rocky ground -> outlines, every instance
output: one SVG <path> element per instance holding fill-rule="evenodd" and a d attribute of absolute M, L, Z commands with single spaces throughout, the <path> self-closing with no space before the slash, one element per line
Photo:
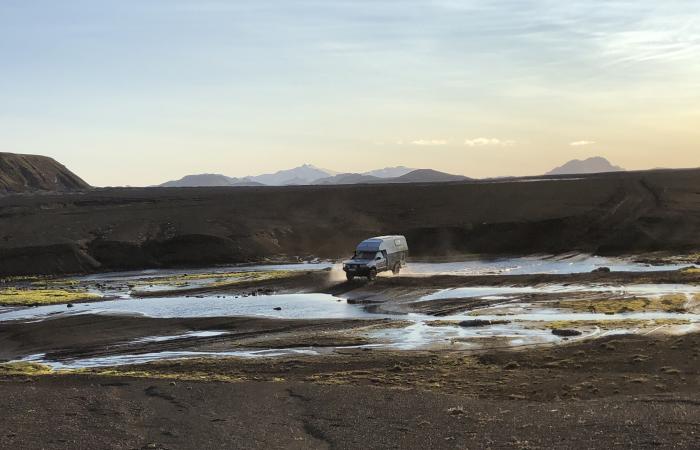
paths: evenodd
<path fill-rule="evenodd" d="M 255 359 L 215 358 L 162 361 L 137 365 L 52 372 L 32 363 L 0 364 L 0 389 L 5 405 L 0 411 L 0 448 L 148 448 L 167 449 L 232 448 L 622 448 L 699 448 L 700 440 L 700 334 L 650 334 L 616 335 L 515 349 L 455 351 L 402 351 L 354 346 L 368 343 L 364 330 L 404 326 L 400 320 L 288 319 L 224 317 L 158 318 L 82 314 L 58 316 L 41 321 L 16 321 L 0 323 L 0 358 L 8 360 L 40 352 L 53 360 L 181 350 L 215 351 L 244 349 L 313 347 L 321 351 L 315 355 L 297 355 Z M 374 308 L 417 310 L 434 315 L 438 323 L 442 307 L 473 309 L 469 301 L 454 299 L 441 302 L 437 309 L 414 300 L 437 289 L 467 285 L 520 286 L 590 283 L 677 283 L 695 285 L 700 279 L 700 272 L 694 271 L 466 277 L 452 276 L 380 278 L 372 283 L 329 282 L 329 273 L 321 272 L 255 281 L 266 290 L 285 292 L 326 291 Z M 138 341 L 145 337 L 209 330 L 226 331 L 227 335 L 161 341 Z M 260 286 L 212 286 L 209 294 L 254 292 Z M 197 286 L 196 294 L 207 293 Z"/>
<path fill-rule="evenodd" d="M 639 336 L 614 337 L 557 348 L 476 354 L 416 352 L 350 351 L 330 356 L 254 360 L 227 359 L 169 362 L 67 375 L 4 375 L 0 380 L 4 406 L 0 412 L 0 447 L 7 448 L 475 448 L 696 448 L 700 446 L 699 335 L 647 339 Z"/>

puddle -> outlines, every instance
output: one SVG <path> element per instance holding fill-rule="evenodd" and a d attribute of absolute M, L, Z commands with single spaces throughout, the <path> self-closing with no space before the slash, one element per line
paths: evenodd
<path fill-rule="evenodd" d="M 140 315 L 157 318 L 183 318 L 239 316 L 276 318 L 281 319 L 380 318 L 381 316 L 366 312 L 363 308 L 349 304 L 343 299 L 326 294 L 282 294 L 242 297 L 227 296 L 221 297 L 179 297 L 132 299 L 121 299 L 91 303 L 75 304 L 73 308 L 68 308 L 64 305 L 54 305 L 20 309 L 0 313 L 0 321 L 13 320 L 35 320 L 58 315 L 93 314 Z"/>
<path fill-rule="evenodd" d="M 46 360 L 44 354 L 30 356 L 19 361 L 44 364 L 55 370 L 63 370 L 93 368 L 139 364 L 165 360 L 204 358 L 223 358 L 228 357 L 249 358 L 272 357 L 299 355 L 317 355 L 318 351 L 309 348 L 305 349 L 279 349 L 221 352 L 168 351 L 162 352 L 138 354 L 122 355 L 59 361 Z"/>
<path fill-rule="evenodd" d="M 143 343 L 160 342 L 164 342 L 181 339 L 214 337 L 229 334 L 229 332 L 225 331 L 194 331 L 183 334 L 168 336 L 154 336 L 137 339 L 131 342 L 134 343 Z"/>
<path fill-rule="evenodd" d="M 541 329 L 527 329 L 517 324 L 497 325 L 482 327 L 438 326 L 430 326 L 424 321 L 419 321 L 414 324 L 402 329 L 391 329 L 378 331 L 371 334 L 372 337 L 385 343 L 386 347 L 403 350 L 434 349 L 445 349 L 460 350 L 513 347 L 525 345 L 543 344 L 556 342 L 561 339 L 552 334 L 551 330 Z M 451 318 L 458 320 L 464 318 L 455 316 Z M 430 320 L 436 320 L 433 316 Z"/>

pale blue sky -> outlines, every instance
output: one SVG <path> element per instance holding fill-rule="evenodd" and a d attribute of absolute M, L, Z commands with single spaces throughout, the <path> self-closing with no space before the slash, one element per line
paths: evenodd
<path fill-rule="evenodd" d="M 539 174 L 571 158 L 600 154 L 627 168 L 700 166 L 700 1 L 555 1 L 551 0 L 440 1 L 196 1 L 190 0 L 52 1 L 0 0 L 0 151 L 53 155 L 94 185 L 151 184 L 191 173 L 215 172 L 238 176 L 276 170 L 307 162 L 339 171 L 361 171 L 389 165 L 427 167 L 474 176 Z"/>

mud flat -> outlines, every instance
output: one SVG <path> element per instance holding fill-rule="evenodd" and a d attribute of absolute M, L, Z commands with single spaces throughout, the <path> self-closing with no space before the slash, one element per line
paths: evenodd
<path fill-rule="evenodd" d="M 28 292 L 66 287 L 95 296 L 100 300 L 29 307 L 0 307 L 0 358 L 9 361 L 23 360 L 48 364 L 56 368 L 78 368 L 130 364 L 164 359 L 231 356 L 250 357 L 300 353 L 318 355 L 354 348 L 381 350 L 423 350 L 475 352 L 492 349 L 565 344 L 578 340 L 595 339 L 611 334 L 686 334 L 700 329 L 700 273 L 695 270 L 607 273 L 470 276 L 455 275 L 382 277 L 371 283 L 337 281 L 341 275 L 322 266 L 317 270 L 267 270 L 228 272 L 173 273 L 169 271 L 105 275 L 65 279 L 19 281 L 10 290 Z"/>
<path fill-rule="evenodd" d="M 57 375 L 23 375 L 21 369 L 0 378 L 4 406 L 0 412 L 0 445 L 4 448 L 195 448 L 210 447 L 263 448 L 367 448 L 368 444 L 381 448 L 599 448 L 613 445 L 625 448 L 697 448 L 700 443 L 699 351 L 700 335 L 676 337 L 619 336 L 562 347 L 514 352 L 493 352 L 469 356 L 458 353 L 349 351 L 329 356 L 299 356 L 270 359 L 222 359 L 188 360 Z"/>
<path fill-rule="evenodd" d="M 291 267 L 218 268 L 101 274 L 70 278 L 25 278 L 6 281 L 7 292 L 63 292 L 95 295 L 97 299 L 27 307 L 15 300 L 0 309 L 0 389 L 7 404 L 0 412 L 0 447 L 5 448 L 357 448 L 400 448 L 426 446 L 433 448 L 598 448 L 611 445 L 639 448 L 698 448 L 700 439 L 700 270 L 660 266 L 640 272 L 546 273 L 522 268 L 520 274 L 463 275 L 463 263 L 446 274 L 443 266 L 430 266 L 423 273 L 348 282 L 324 263 Z"/>

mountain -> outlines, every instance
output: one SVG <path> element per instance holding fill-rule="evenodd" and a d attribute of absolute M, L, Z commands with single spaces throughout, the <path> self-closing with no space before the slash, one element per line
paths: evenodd
<path fill-rule="evenodd" d="M 557 175 L 580 174 L 615 172 L 624 171 L 625 169 L 611 164 L 607 159 L 597 156 L 582 160 L 572 160 L 546 173 L 545 175 Z"/>
<path fill-rule="evenodd" d="M 0 193 L 14 193 L 44 191 L 57 191 L 61 192 L 90 189 L 90 185 L 52 158 L 44 156 L 7 153 L 0 153 Z"/>
<path fill-rule="evenodd" d="M 230 186 L 262 186 L 261 183 L 254 182 L 244 178 L 233 178 L 218 174 L 199 174 L 197 175 L 189 175 L 184 177 L 179 180 L 171 181 L 159 185 L 159 187 L 207 187 Z"/>
<path fill-rule="evenodd" d="M 287 185 L 310 184 L 317 180 L 336 175 L 337 172 L 319 168 L 309 164 L 305 164 L 295 168 L 257 176 L 247 177 L 247 179 L 266 185 L 278 186 Z"/>
<path fill-rule="evenodd" d="M 164 187 L 227 186 L 252 186 L 317 185 L 334 185 L 388 183 L 437 182 L 445 182 L 467 180 L 467 177 L 449 174 L 429 169 L 412 169 L 402 166 L 385 168 L 363 173 L 341 173 L 319 168 L 309 164 L 306 164 L 292 169 L 279 171 L 274 173 L 240 178 L 233 178 L 218 174 L 188 175 L 179 180 L 166 182 L 159 186 Z"/>
<path fill-rule="evenodd" d="M 320 185 L 326 185 L 330 184 L 334 185 L 351 184 L 375 183 L 383 179 L 378 177 L 364 174 L 352 173 L 343 173 L 337 175 L 316 180 L 313 184 Z"/>
<path fill-rule="evenodd" d="M 234 179 L 220 174 L 199 174 L 195 175 L 188 175 L 178 180 L 171 181 L 158 185 L 161 187 L 199 187 L 230 186 Z"/>
<path fill-rule="evenodd" d="M 394 178 L 402 176 L 416 170 L 416 169 L 403 166 L 398 166 L 396 167 L 389 167 L 385 168 L 362 173 L 361 175 L 382 178 Z"/>
<path fill-rule="evenodd" d="M 461 175 L 454 175 L 430 169 L 418 169 L 396 178 L 388 179 L 384 181 L 395 183 L 424 183 L 447 182 L 462 181 L 469 180 L 469 178 Z"/>

